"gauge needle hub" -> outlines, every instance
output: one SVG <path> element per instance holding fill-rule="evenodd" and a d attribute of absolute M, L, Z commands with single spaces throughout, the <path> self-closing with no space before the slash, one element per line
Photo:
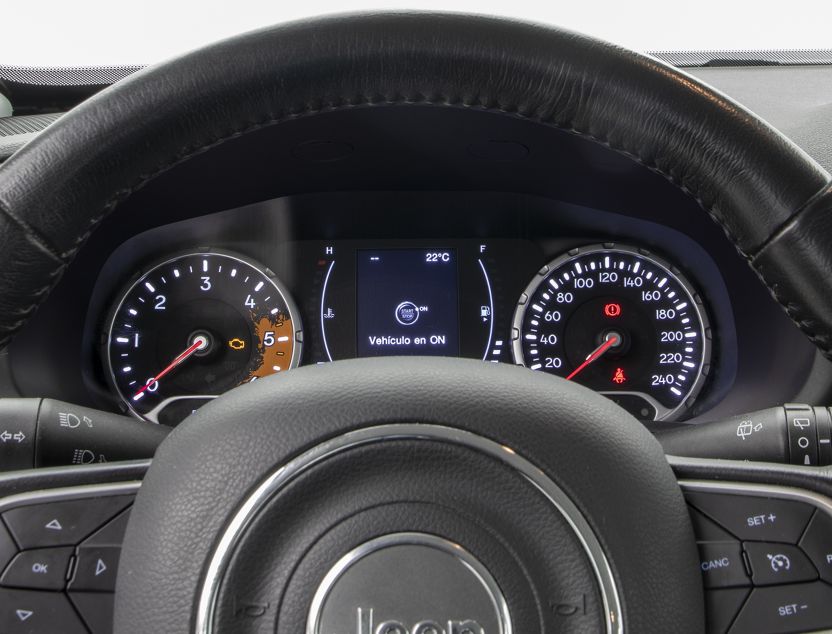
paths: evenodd
<path fill-rule="evenodd" d="M 199 350 L 208 346 L 208 339 L 202 335 L 195 336 L 191 345 L 173 359 L 173 361 L 135 393 L 132 398 L 136 400 L 152 385 L 158 381 L 186 360 Z"/>
<path fill-rule="evenodd" d="M 620 335 L 613 333 L 609 333 L 605 338 L 604 342 L 588 355 L 582 364 L 581 364 L 566 377 L 567 381 L 572 379 L 588 366 L 597 360 L 607 352 L 611 348 L 619 344 L 620 340 Z"/>

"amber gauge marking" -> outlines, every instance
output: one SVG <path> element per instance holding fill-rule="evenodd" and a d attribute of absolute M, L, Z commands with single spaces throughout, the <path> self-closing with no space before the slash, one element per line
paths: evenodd
<path fill-rule="evenodd" d="M 284 370 L 289 369 L 295 346 L 295 334 L 292 321 L 284 312 L 273 316 L 269 315 L 254 318 L 255 341 L 257 348 L 253 353 L 251 370 L 245 382 L 271 375 Z"/>

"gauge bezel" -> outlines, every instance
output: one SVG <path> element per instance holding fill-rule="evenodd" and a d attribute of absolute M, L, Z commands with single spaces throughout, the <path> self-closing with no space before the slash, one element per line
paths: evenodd
<path fill-rule="evenodd" d="M 264 276 L 277 291 L 286 306 L 290 317 L 295 326 L 293 352 L 286 371 L 299 367 L 303 350 L 303 326 L 300 316 L 300 312 L 288 289 L 279 279 L 272 270 L 255 259 L 234 251 L 207 246 L 185 249 L 152 261 L 122 285 L 116 295 L 117 301 L 113 302 L 104 322 L 105 327 L 102 333 L 103 342 L 101 349 L 108 387 L 124 411 L 138 419 L 149 423 L 160 424 L 157 418 L 147 416 L 136 411 L 122 393 L 116 381 L 111 355 L 112 333 L 116 319 L 128 297 L 135 287 L 155 271 L 180 259 L 191 256 L 207 256 L 216 255 L 228 258 L 249 266 Z M 216 398 L 221 395 L 191 395 L 183 398 Z"/>
<path fill-rule="evenodd" d="M 673 421 L 690 408 L 703 389 L 709 373 L 712 355 L 711 326 L 707 311 L 701 296 L 696 288 L 680 270 L 669 261 L 646 248 L 612 242 L 585 245 L 571 249 L 555 258 L 541 268 L 523 291 L 516 305 L 512 321 L 511 342 L 513 360 L 518 365 L 528 367 L 524 357 L 522 332 L 529 300 L 552 273 L 575 260 L 596 253 L 621 253 L 638 256 L 647 260 L 661 269 L 676 282 L 687 295 L 699 319 L 702 350 L 696 377 L 690 388 L 675 408 L 668 408 L 660 404 L 652 395 L 641 392 L 630 392 L 646 399 L 657 410 L 656 421 Z M 627 394 L 627 391 L 601 391 L 600 394 Z"/>

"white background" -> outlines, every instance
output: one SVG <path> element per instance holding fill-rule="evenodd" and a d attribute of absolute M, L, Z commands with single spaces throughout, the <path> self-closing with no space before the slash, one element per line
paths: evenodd
<path fill-rule="evenodd" d="M 472 12 L 515 17 L 564 26 L 639 50 L 695 50 L 832 48 L 832 0 L 766 0 L 735 2 L 728 0 L 634 0 L 630 1 L 556 0 L 409 0 L 301 0 L 139 0 L 129 3 L 124 0 L 5 0 L 0 38 L 0 64 L 69 66 L 107 64 L 143 64 L 152 63 L 227 36 L 279 22 L 321 14 L 368 9 L 427 9 Z"/>

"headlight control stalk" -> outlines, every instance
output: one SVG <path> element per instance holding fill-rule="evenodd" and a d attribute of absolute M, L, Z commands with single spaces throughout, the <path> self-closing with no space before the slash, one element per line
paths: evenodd
<path fill-rule="evenodd" d="M 679 429 L 659 431 L 655 434 L 667 454 L 679 456 L 783 463 L 808 466 L 823 466 L 832 464 L 832 415 L 828 407 L 815 407 L 803 404 L 787 404 L 782 406 L 762 410 L 722 421 L 692 425 Z"/>
<path fill-rule="evenodd" d="M 1 398 L 0 403 L 0 472 L 34 468 L 70 465 L 87 465 L 123 460 L 151 458 L 159 445 L 171 430 L 170 427 L 143 422 L 136 419 L 50 399 L 30 398 Z"/>

